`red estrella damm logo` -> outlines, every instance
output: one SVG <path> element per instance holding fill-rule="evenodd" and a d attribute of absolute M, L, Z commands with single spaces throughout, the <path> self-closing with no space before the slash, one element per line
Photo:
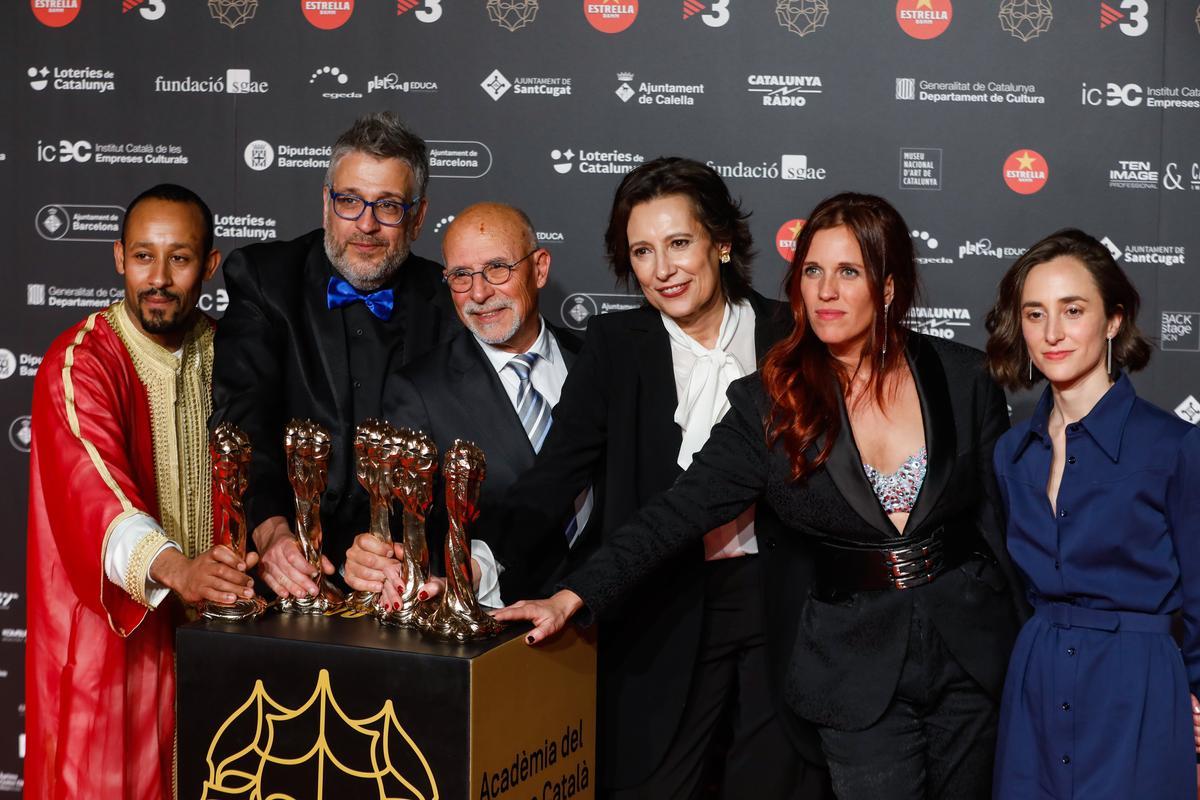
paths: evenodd
<path fill-rule="evenodd" d="M 896 7 L 896 19 L 901 29 L 911 37 L 922 40 L 932 39 L 944 33 L 951 23 L 953 12 L 951 0 L 898 0 Z"/>
<path fill-rule="evenodd" d="M 1003 168 L 1003 177 L 1005 182 L 1010 189 L 1018 194 L 1027 195 L 1035 193 L 1042 189 L 1048 179 L 1048 163 L 1038 152 L 1030 149 L 1021 149 L 1012 153 L 1005 161 Z"/>
<path fill-rule="evenodd" d="M 308 22 L 319 29 L 328 30 L 339 28 L 349 20 L 354 10 L 354 0 L 301 0 L 301 9 Z"/>
<path fill-rule="evenodd" d="M 44 25 L 51 27 L 63 27 L 73 22 L 80 12 L 82 0 L 30 0 L 31 9 L 35 17 Z"/>
<path fill-rule="evenodd" d="M 612 34 L 619 33 L 629 28 L 636 19 L 638 12 L 638 0 L 584 0 L 583 8 L 588 21 L 593 27 L 602 32 Z"/>
<path fill-rule="evenodd" d="M 775 239 L 776 248 L 780 256 L 790 265 L 794 257 L 796 248 L 796 241 L 802 230 L 806 220 L 797 218 L 784 223 L 778 230 Z"/>

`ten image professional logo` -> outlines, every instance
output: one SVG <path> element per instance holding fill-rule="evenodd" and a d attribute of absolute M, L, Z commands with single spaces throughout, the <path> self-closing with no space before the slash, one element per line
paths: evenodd
<path fill-rule="evenodd" d="M 1049 29 L 1053 19 L 1051 0 L 1003 0 L 998 16 L 1002 29 L 1021 41 L 1026 42 L 1038 37 Z"/>
<path fill-rule="evenodd" d="M 584 0 L 583 7 L 585 16 L 592 27 L 602 32 L 612 34 L 619 33 L 629 28 L 637 18 L 638 12 L 638 0 L 609 0 L 605 2 L 597 2 L 593 0 Z"/>
<path fill-rule="evenodd" d="M 143 19 L 150 21 L 156 21 L 160 19 L 165 15 L 166 9 L 166 4 L 165 0 L 122 0 L 122 13 L 124 14 L 136 8 Z"/>
<path fill-rule="evenodd" d="M 211 17 L 227 27 L 233 29 L 253 19 L 257 10 L 259 0 L 208 0 L 208 8 Z"/>
<path fill-rule="evenodd" d="M 74 21 L 81 9 L 82 0 L 30 0 L 31 9 L 36 19 L 41 23 L 49 27 L 63 27 Z"/>
<path fill-rule="evenodd" d="M 801 232 L 806 220 L 798 218 L 785 222 L 777 231 L 775 238 L 776 250 L 784 261 L 790 264 L 795 256 L 796 245 L 797 239 Z"/>
<path fill-rule="evenodd" d="M 325 30 L 331 30 L 341 27 L 349 20 L 354 10 L 354 0 L 300 0 L 301 10 L 308 22 L 318 29 Z"/>
<path fill-rule="evenodd" d="M 1044 158 L 1034 150 L 1022 149 L 1011 154 L 1005 161 L 1003 167 L 1003 177 L 1006 184 L 1012 191 L 1024 195 L 1034 194 L 1042 189 L 1048 178 L 1048 165 Z"/>
<path fill-rule="evenodd" d="M 912 38 L 926 40 L 938 37 L 948 29 L 952 20 L 953 10 L 950 0 L 899 0 L 896 6 L 896 20 L 902 30 Z"/>
<path fill-rule="evenodd" d="M 776 14 L 779 24 L 791 32 L 803 37 L 825 26 L 830 12 L 828 0 L 776 0 Z"/>
<path fill-rule="evenodd" d="M 683 0 L 682 7 L 682 20 L 687 20 L 698 15 L 703 22 L 710 27 L 721 27 L 728 23 L 730 16 L 729 6 L 731 0 Z"/>
<path fill-rule="evenodd" d="M 538 0 L 487 0 L 486 9 L 489 19 L 503 29 L 514 32 L 529 25 L 535 20 L 538 10 Z"/>
<path fill-rule="evenodd" d="M 1147 0 L 1123 0 L 1118 4 L 1100 3 L 1100 29 L 1108 28 L 1115 23 L 1119 23 L 1117 27 L 1121 32 L 1128 36 L 1137 37 L 1146 33 L 1149 28 L 1148 18 L 1149 8 Z"/>
<path fill-rule="evenodd" d="M 397 0 L 397 17 L 415 10 L 415 16 L 421 23 L 433 23 L 441 18 L 443 10 L 441 4 L 442 0 Z"/>

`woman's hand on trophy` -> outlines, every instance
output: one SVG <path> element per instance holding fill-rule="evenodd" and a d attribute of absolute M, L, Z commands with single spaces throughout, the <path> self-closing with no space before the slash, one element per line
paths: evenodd
<path fill-rule="evenodd" d="M 570 619 L 583 605 L 582 599 L 574 592 L 564 588 L 549 598 L 538 600 L 523 600 L 490 613 L 498 621 L 507 622 L 524 620 L 532 623 L 534 627 L 525 637 L 527 643 L 533 645 L 550 637 L 562 630 Z"/>
<path fill-rule="evenodd" d="M 252 537 L 261 556 L 259 572 L 264 581 L 279 598 L 313 596 L 317 594 L 316 574 L 301 552 L 285 517 L 277 516 L 266 519 L 254 530 Z M 335 569 L 327 557 L 321 555 L 321 566 L 325 574 L 332 574 Z"/>
<path fill-rule="evenodd" d="M 249 598 L 254 597 L 253 580 L 246 572 L 257 563 L 257 554 L 250 553 L 243 562 L 229 547 L 218 545 L 189 560 L 178 549 L 170 548 L 163 550 L 151 564 L 150 577 L 178 594 L 184 602 L 191 604 L 206 601 L 222 604 L 231 604 L 240 597 Z"/>
<path fill-rule="evenodd" d="M 354 590 L 377 593 L 385 592 L 385 586 L 390 576 L 393 581 L 399 581 L 401 564 L 400 560 L 403 556 L 403 545 L 398 543 L 390 543 L 382 541 L 369 532 L 357 535 L 347 552 L 343 575 L 348 585 Z"/>

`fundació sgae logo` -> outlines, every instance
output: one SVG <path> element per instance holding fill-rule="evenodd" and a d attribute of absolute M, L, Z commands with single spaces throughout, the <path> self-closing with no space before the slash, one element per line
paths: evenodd
<path fill-rule="evenodd" d="M 778 230 L 775 237 L 775 242 L 778 254 L 789 264 L 793 261 L 795 253 L 797 239 L 802 230 L 806 220 L 797 218 L 785 222 Z"/>
<path fill-rule="evenodd" d="M 1003 178 L 1008 187 L 1013 191 L 1019 194 L 1026 195 L 1033 194 L 1041 190 L 1048 180 L 1048 165 L 1045 159 L 1036 151 L 1029 149 L 1021 149 L 1014 152 L 1005 160 L 1003 168 Z"/>
<path fill-rule="evenodd" d="M 602 32 L 612 34 L 623 32 L 633 24 L 638 14 L 638 0 L 584 0 L 583 6 L 585 15 L 589 23 L 596 29 Z"/>
<path fill-rule="evenodd" d="M 301 9 L 308 22 L 318 29 L 329 30 L 339 28 L 349 20 L 354 10 L 354 0 L 301 0 Z"/>
<path fill-rule="evenodd" d="M 30 0 L 32 12 L 39 22 L 49 27 L 63 27 L 73 22 L 80 12 L 82 0 Z"/>
<path fill-rule="evenodd" d="M 951 23 L 953 12 L 951 0 L 899 0 L 896 5 L 896 19 L 901 29 L 912 38 L 923 40 L 933 39 L 945 32 Z"/>

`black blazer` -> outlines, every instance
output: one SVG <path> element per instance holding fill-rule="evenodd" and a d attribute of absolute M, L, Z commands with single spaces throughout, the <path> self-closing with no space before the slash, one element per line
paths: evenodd
<path fill-rule="evenodd" d="M 512 487 L 505 514 L 480 519 L 480 537 L 487 539 L 505 569 L 500 578 L 505 601 L 541 595 L 546 587 L 545 566 L 568 555 L 562 530 L 576 495 L 589 484 L 595 489 L 595 506 L 587 526 L 570 552 L 569 563 L 577 563 L 656 495 L 669 488 L 682 472 L 676 461 L 683 433 L 674 421 L 677 399 L 670 342 L 658 311 L 648 307 L 591 318 L 582 351 L 554 408 L 553 425 L 533 467 Z M 703 545 L 698 539 L 682 547 L 655 571 L 654 581 L 641 592 L 627 615 L 615 614 L 600 628 L 599 768 L 606 788 L 639 784 L 660 761 L 674 735 L 683 710 L 698 649 L 703 618 Z M 755 311 L 755 351 L 758 358 L 792 329 L 789 307 L 754 293 L 749 300 Z"/>
<path fill-rule="evenodd" d="M 369 517 L 368 499 L 354 472 L 353 437 L 358 420 L 354 419 L 345 329 L 340 317 L 326 307 L 326 287 L 333 268 L 324 253 L 322 228 L 293 240 L 255 244 L 232 251 L 222 264 L 230 302 L 215 337 L 212 427 L 227 420 L 239 426 L 253 442 L 253 457 L 246 496 L 247 521 L 251 529 L 275 514 L 294 519 L 294 497 L 285 472 L 283 432 L 290 418 L 309 418 L 329 428 L 333 439 L 327 488 L 322 498 L 323 551 L 337 565 L 356 534 L 367 529 Z M 405 320 L 404 345 L 391 358 L 408 361 L 428 351 L 459 327 L 437 264 L 411 254 L 402 266 L 395 292 Z"/>
<path fill-rule="evenodd" d="M 423 431 L 433 439 L 442 455 L 457 437 L 473 442 L 482 449 L 487 460 L 487 475 L 482 487 L 479 504 L 484 515 L 499 503 L 519 476 L 533 465 L 535 452 L 498 375 L 474 336 L 462 328 L 452 339 L 406 366 L 399 357 L 389 370 L 384 389 L 383 408 L 385 418 L 393 424 Z M 579 338 L 565 329 L 548 324 L 569 371 L 583 343 Z M 427 529 L 436 561 L 436 542 L 444 535 L 446 520 L 439 493 L 432 509 Z M 549 572 L 555 564 L 530 568 Z"/>
<path fill-rule="evenodd" d="M 993 696 L 999 698 L 1009 654 L 1025 606 L 1004 544 L 991 461 L 993 445 L 1009 424 L 1003 395 L 987 375 L 979 350 L 913 333 L 907 352 L 923 412 L 928 463 L 926 477 L 904 535 L 919 539 L 945 524 L 947 535 L 980 535 L 988 551 L 941 575 L 932 584 L 908 590 L 851 593 L 839 602 L 824 602 L 785 583 L 771 585 L 769 604 L 788 611 L 787 630 L 777 633 L 791 640 L 790 648 L 775 648 L 776 673 L 786 675 L 785 698 L 797 714 L 817 724 L 845 730 L 863 729 L 878 719 L 892 699 L 906 651 L 912 605 L 919 601 L 957 661 Z M 653 569 L 693 546 L 704 533 L 756 502 L 777 516 L 784 528 L 760 540 L 761 552 L 784 573 L 814 539 L 881 545 L 899 538 L 867 480 L 846 419 L 828 462 L 798 484 L 790 480 L 790 463 L 780 445 L 767 449 L 763 427 L 769 404 L 758 374 L 733 383 L 729 392 L 731 409 L 675 488 L 650 504 L 630 523 L 608 537 L 605 547 L 561 583 L 585 599 L 581 622 L 610 612 L 639 580 L 654 582 Z"/>

